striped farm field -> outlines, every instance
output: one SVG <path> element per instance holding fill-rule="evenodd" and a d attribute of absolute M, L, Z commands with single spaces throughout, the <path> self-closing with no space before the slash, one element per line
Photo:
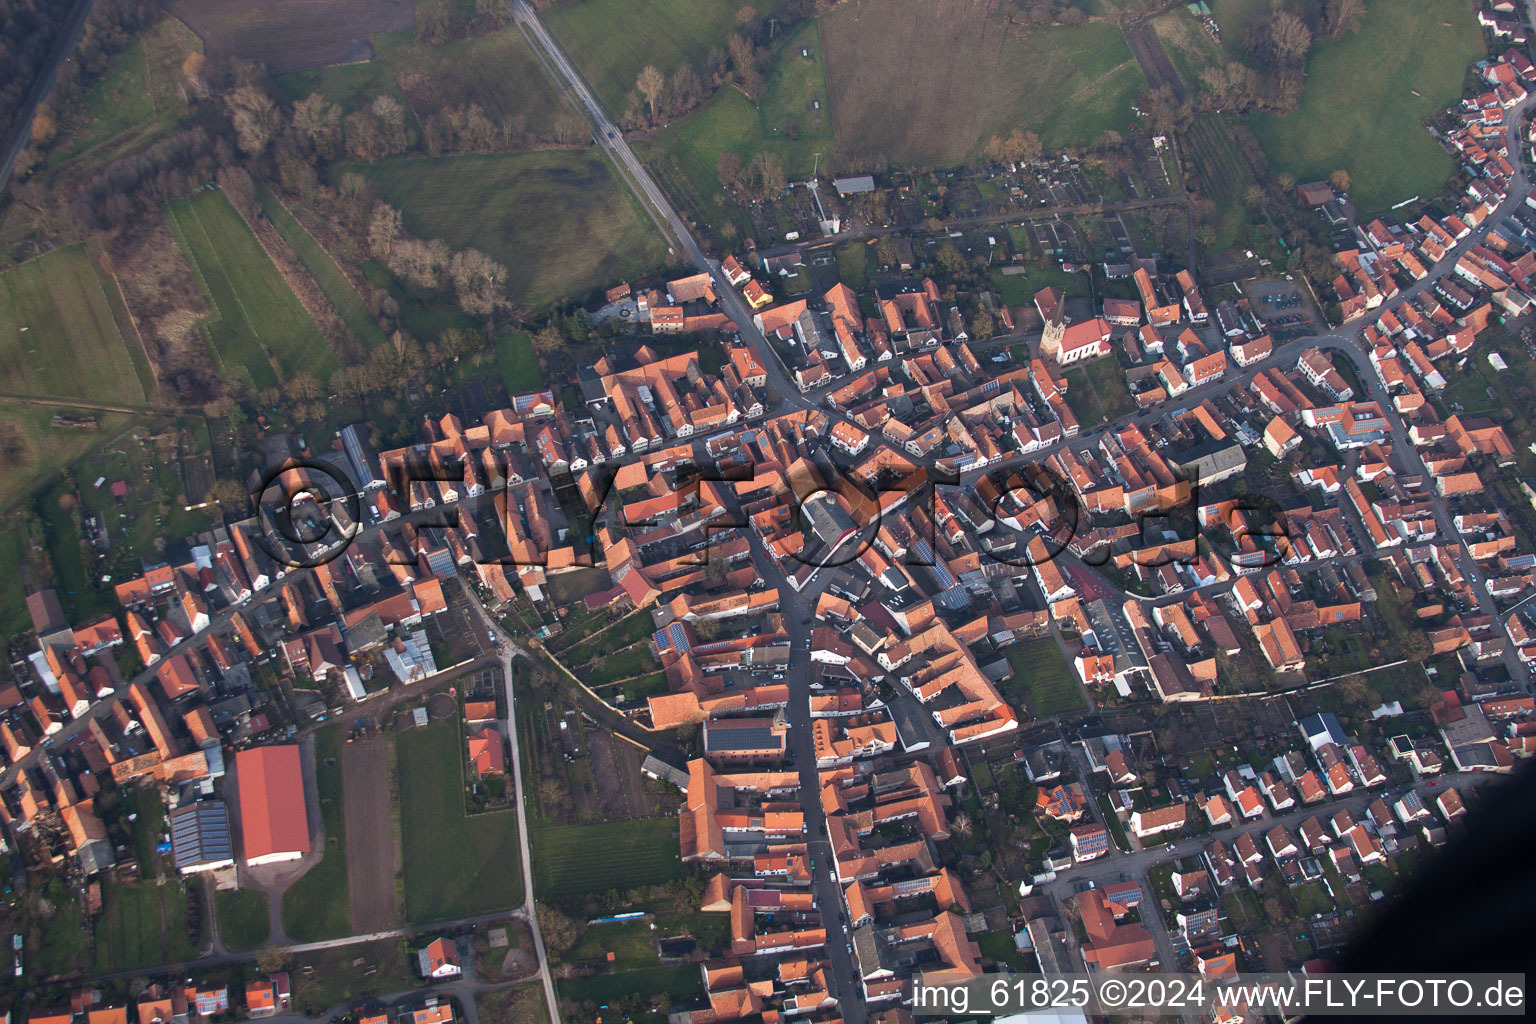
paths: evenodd
<path fill-rule="evenodd" d="M 203 191 L 190 198 L 174 201 L 168 206 L 168 220 L 195 272 L 213 313 L 203 324 L 214 354 L 227 375 L 246 375 L 255 388 L 271 386 L 304 370 L 324 380 L 340 365 L 335 353 L 234 208 L 219 191 Z"/>

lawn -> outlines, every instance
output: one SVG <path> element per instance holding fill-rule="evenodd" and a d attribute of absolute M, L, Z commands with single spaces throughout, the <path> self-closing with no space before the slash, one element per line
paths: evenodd
<path fill-rule="evenodd" d="M 540 390 L 546 386 L 529 334 L 524 331 L 514 331 L 497 338 L 495 345 L 496 365 L 502 374 L 504 382 L 513 395 Z"/>
<path fill-rule="evenodd" d="M 321 860 L 289 887 L 283 898 L 283 928 L 290 938 L 302 942 L 341 937 L 351 933 L 343 800 L 344 788 L 341 762 L 343 739 L 339 726 L 332 726 L 316 732 L 314 753 L 318 788 L 326 843 Z"/>
<path fill-rule="evenodd" d="M 225 946 L 236 951 L 253 950 L 265 943 L 271 932 L 267 897 L 264 892 L 253 889 L 243 889 L 236 891 L 217 891 L 215 899 L 219 936 Z"/>
<path fill-rule="evenodd" d="M 334 352 L 248 228 L 223 195 L 216 191 L 203 191 L 188 199 L 176 200 L 169 205 L 169 223 L 197 275 L 212 313 L 203 323 L 217 360 L 227 376 L 245 375 L 256 388 L 276 385 L 283 379 L 307 370 L 324 381 L 340 364 Z"/>
<path fill-rule="evenodd" d="M 402 210 L 407 228 L 420 237 L 441 238 L 454 248 L 474 247 L 489 253 L 508 268 L 508 294 L 532 309 L 660 268 L 667 252 L 662 237 L 597 151 L 587 150 L 401 159 L 352 168 L 366 174 L 381 198 Z"/>
<path fill-rule="evenodd" d="M 839 5 L 820 19 L 834 119 L 844 128 L 839 147 L 846 158 L 886 156 L 893 162 L 945 166 L 961 163 L 978 153 L 988 137 L 1017 127 L 1038 132 L 1046 149 L 1093 141 L 1107 129 L 1124 130 L 1132 119 L 1130 108 L 1146 81 L 1117 25 L 1107 22 L 1031 29 L 1007 21 L 1006 8 L 981 0 L 960 0 L 939 6 L 923 0 L 854 0 Z M 879 45 L 871 45 L 871 26 L 878 26 Z"/>
<path fill-rule="evenodd" d="M 51 252 L 0 275 L 0 393 L 61 399 L 74 398 L 107 404 L 141 405 L 146 397 L 129 348 L 138 343 L 120 302 L 108 297 L 116 286 L 93 263 L 82 244 Z"/>
<path fill-rule="evenodd" d="M 836 252 L 839 280 L 856 292 L 863 291 L 868 282 L 868 264 L 870 245 L 858 242 L 852 242 L 837 247 Z"/>
<path fill-rule="evenodd" d="M 1005 684 L 1010 691 L 1026 695 L 1034 716 L 1041 716 L 1082 709 L 1084 702 L 1076 678 L 1054 639 L 1046 637 L 1016 643 L 1004 649 L 1014 676 Z"/>
<path fill-rule="evenodd" d="M 103 909 L 95 925 L 95 969 L 101 973 L 138 969 L 165 962 L 184 962 L 196 957 L 199 937 L 188 933 L 187 898 L 179 878 L 172 876 L 163 886 L 149 880 L 126 887 L 109 881 L 103 884 Z"/>
<path fill-rule="evenodd" d="M 383 939 L 371 942 L 325 949 L 304 954 L 302 963 L 314 969 L 293 972 L 294 1008 L 301 1013 L 315 1016 L 335 1005 L 386 994 L 405 992 L 421 984 L 413 959 L 409 958 L 406 941 L 402 939 Z"/>
<path fill-rule="evenodd" d="M 396 738 L 401 792 L 406 920 L 417 923 L 447 920 L 522 904 L 524 897 L 518 850 L 517 818 L 511 809 L 471 815 L 465 813 L 464 774 L 465 750 L 457 717 L 413 729 Z"/>
<path fill-rule="evenodd" d="M 1079 421 L 1081 429 L 1088 430 L 1105 421 L 1106 416 L 1089 383 L 1085 369 L 1079 365 L 1065 371 L 1064 376 L 1068 383 L 1067 394 L 1067 401 Z"/>
<path fill-rule="evenodd" d="M 714 49 L 724 50 L 730 36 L 736 31 L 736 16 L 743 6 L 738 0 L 650 0 L 642 5 L 628 0 L 582 0 L 553 6 L 542 13 L 542 19 L 577 66 L 609 113 L 619 117 L 629 108 L 637 76 L 645 65 L 654 65 L 668 78 L 685 61 L 703 76 L 706 56 Z M 769 17 L 777 10 L 780 0 L 764 0 L 751 6 L 760 17 Z"/>
<path fill-rule="evenodd" d="M 580 665 L 597 656 L 623 649 L 651 635 L 655 626 L 647 613 L 636 612 L 613 624 L 604 618 L 597 619 L 594 624 L 599 628 L 607 627 L 588 638 L 577 638 L 580 642 L 562 649 L 558 659 L 568 665 Z"/>
<path fill-rule="evenodd" d="M 558 982 L 558 991 L 562 999 L 605 1005 L 630 995 L 637 995 L 644 999 L 666 994 L 675 1002 L 685 1002 L 704 993 L 703 982 L 698 966 L 694 964 L 669 964 L 577 979 L 563 979 Z"/>
<path fill-rule="evenodd" d="M 557 900 L 613 889 L 625 891 L 641 886 L 662 883 L 686 876 L 687 870 L 681 862 L 676 818 L 634 820 L 590 825 L 534 827 L 532 841 L 536 890 L 540 898 Z"/>
<path fill-rule="evenodd" d="M 781 134 L 792 139 L 830 139 L 834 133 L 817 21 L 813 20 L 804 24 L 778 45 L 777 54 L 769 73 L 759 110 L 765 135 Z"/>
<path fill-rule="evenodd" d="M 1089 361 L 1083 364 L 1084 371 L 1107 418 L 1117 419 L 1136 412 L 1136 405 L 1126 385 L 1125 376 L 1114 356 Z"/>
<path fill-rule="evenodd" d="M 977 944 L 983 955 L 989 957 L 999 965 L 1009 967 L 1016 971 L 1023 971 L 1025 967 L 1023 959 L 1014 943 L 1013 935 L 1007 929 L 986 933 L 977 939 Z"/>
<path fill-rule="evenodd" d="M 267 188 L 259 188 L 257 198 L 262 211 L 318 284 L 327 301 L 338 314 L 351 334 L 364 348 L 371 349 L 386 342 L 385 334 L 367 308 L 364 300 L 336 263 L 313 236 L 309 234 L 280 201 Z"/>
<path fill-rule="evenodd" d="M 1290 172 L 1300 181 L 1327 177 L 1334 169 L 1347 169 L 1353 181 L 1352 197 L 1364 216 L 1414 196 L 1432 197 L 1455 170 L 1455 162 L 1427 132 L 1421 122 L 1459 100 L 1469 64 L 1486 54 L 1473 9 L 1461 0 L 1379 0 L 1368 5 L 1359 31 L 1317 46 L 1308 61 L 1306 84 L 1297 110 L 1283 117 L 1261 115 L 1250 120 L 1275 170 Z"/>

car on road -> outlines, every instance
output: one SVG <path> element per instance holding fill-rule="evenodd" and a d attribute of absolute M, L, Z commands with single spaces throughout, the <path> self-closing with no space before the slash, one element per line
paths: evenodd
<path fill-rule="evenodd" d="M 1172 843 L 1168 843 L 1165 848 L 1167 852 L 1172 852 L 1176 849 L 1176 844 Z"/>

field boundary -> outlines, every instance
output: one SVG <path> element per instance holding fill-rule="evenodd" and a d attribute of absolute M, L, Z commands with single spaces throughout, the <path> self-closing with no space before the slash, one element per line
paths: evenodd
<path fill-rule="evenodd" d="M 104 271 L 111 279 L 131 325 L 136 339 L 152 377 L 155 391 L 155 395 L 145 394 L 146 401 L 152 404 L 159 404 L 160 371 L 143 338 L 139 323 L 122 288 L 121 282 L 115 271 Z"/>

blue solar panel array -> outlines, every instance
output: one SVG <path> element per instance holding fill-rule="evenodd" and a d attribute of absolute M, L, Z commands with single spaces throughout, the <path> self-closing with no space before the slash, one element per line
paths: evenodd
<path fill-rule="evenodd" d="M 227 809 L 222 801 L 206 800 L 179 808 L 171 814 L 171 836 L 173 856 L 178 872 L 206 864 L 233 859 L 233 845 Z"/>

